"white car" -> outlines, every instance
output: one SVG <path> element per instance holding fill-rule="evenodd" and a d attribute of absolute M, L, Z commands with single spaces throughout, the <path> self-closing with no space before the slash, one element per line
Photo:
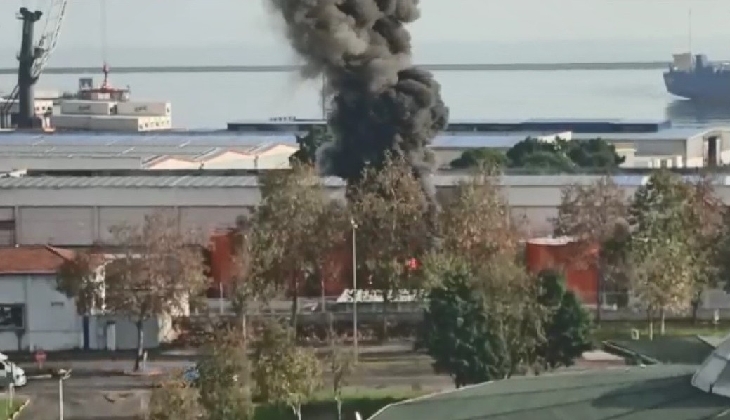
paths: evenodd
<path fill-rule="evenodd" d="M 12 384 L 15 387 L 24 387 L 27 383 L 27 377 L 24 370 L 16 365 L 16 364 L 10 361 L 7 355 L 0 353 L 0 388 L 5 388 Z"/>

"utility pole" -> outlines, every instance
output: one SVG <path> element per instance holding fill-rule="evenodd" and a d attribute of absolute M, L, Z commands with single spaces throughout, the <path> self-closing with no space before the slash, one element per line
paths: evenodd
<path fill-rule="evenodd" d="M 358 346 L 359 342 L 358 333 L 357 306 L 358 297 L 357 274 L 357 263 L 356 240 L 356 236 L 358 226 L 354 219 L 351 219 L 352 233 L 352 276 L 353 298 L 353 312 L 352 316 L 353 330 L 353 342 L 354 362 L 357 363 L 359 358 L 359 351 Z"/>
<path fill-rule="evenodd" d="M 17 127 L 24 129 L 41 127 L 41 120 L 36 116 L 35 109 L 34 87 L 39 77 L 33 74 L 33 69 L 35 61 L 42 56 L 43 52 L 42 48 L 34 46 L 34 27 L 36 22 L 40 20 L 43 13 L 39 11 L 31 12 L 27 8 L 23 7 L 19 10 L 18 19 L 23 21 L 22 28 L 21 48 L 18 57 L 19 62 L 18 73 L 19 114 L 18 115 Z"/>
<path fill-rule="evenodd" d="M 63 389 L 64 381 L 71 377 L 71 369 L 67 370 L 61 369 L 54 373 L 58 380 L 58 390 L 59 398 L 58 402 L 59 416 L 59 420 L 64 420 L 64 402 Z"/>

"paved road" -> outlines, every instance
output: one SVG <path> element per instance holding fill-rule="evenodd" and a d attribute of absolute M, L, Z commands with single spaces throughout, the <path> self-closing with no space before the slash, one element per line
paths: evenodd
<path fill-rule="evenodd" d="M 112 420 L 132 419 L 143 411 L 148 398 L 151 381 L 145 378 L 122 376 L 114 377 L 95 377 L 71 378 L 64 383 L 64 417 L 68 420 Z M 27 395 L 31 398 L 31 402 L 21 415 L 18 420 L 58 420 L 58 382 L 54 380 L 38 380 L 29 382 L 28 386 L 18 391 L 18 394 Z"/>

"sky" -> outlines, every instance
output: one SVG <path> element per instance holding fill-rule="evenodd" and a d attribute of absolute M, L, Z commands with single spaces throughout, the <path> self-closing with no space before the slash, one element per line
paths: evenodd
<path fill-rule="evenodd" d="M 596 60 L 604 57 L 603 61 L 668 58 L 671 53 L 686 49 L 689 43 L 689 13 L 691 9 L 693 46 L 719 58 L 730 58 L 730 0 L 421 0 L 422 18 L 411 26 L 417 60 L 423 62 L 495 62 Z M 59 45 L 50 65 L 89 65 L 101 62 L 105 56 L 112 62 L 124 65 L 195 64 L 250 64 L 287 63 L 296 61 L 281 34 L 280 23 L 265 8 L 266 0 L 70 0 Z M 19 23 L 13 16 L 21 5 L 44 10 L 51 0 L 0 0 L 0 66 L 13 65 L 19 37 Z M 106 1 L 106 51 L 102 51 L 102 17 L 100 4 Z"/>

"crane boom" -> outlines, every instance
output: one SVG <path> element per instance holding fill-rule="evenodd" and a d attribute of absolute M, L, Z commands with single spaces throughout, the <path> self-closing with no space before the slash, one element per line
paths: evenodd
<path fill-rule="evenodd" d="M 46 13 L 46 18 L 43 30 L 38 43 L 38 47 L 42 49 L 42 55 L 35 62 L 33 68 L 33 73 L 34 77 L 39 77 L 42 72 L 45 68 L 50 57 L 57 45 L 59 36 L 62 28 L 68 3 L 68 0 L 52 0 L 48 10 Z"/>

